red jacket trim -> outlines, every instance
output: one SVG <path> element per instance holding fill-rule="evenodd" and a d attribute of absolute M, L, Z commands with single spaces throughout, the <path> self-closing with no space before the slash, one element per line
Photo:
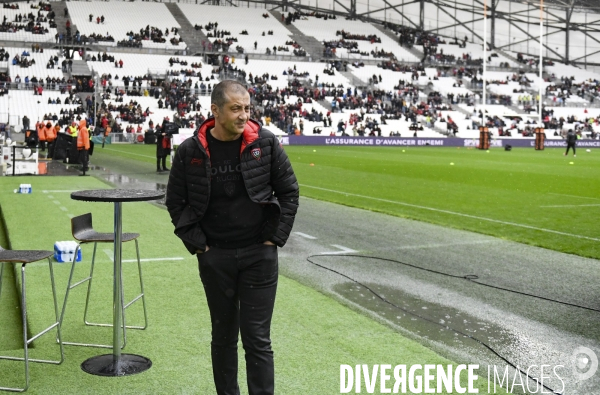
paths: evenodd
<path fill-rule="evenodd" d="M 245 126 L 242 136 L 243 141 L 241 146 L 240 153 L 241 154 L 247 146 L 251 144 L 259 138 L 259 132 L 261 128 L 261 124 L 253 119 L 249 119 Z M 210 157 L 206 135 L 209 129 L 213 128 L 215 125 L 215 118 L 209 118 L 202 123 L 198 129 L 197 134 L 198 139 L 200 143 L 205 150 L 208 156 Z"/>

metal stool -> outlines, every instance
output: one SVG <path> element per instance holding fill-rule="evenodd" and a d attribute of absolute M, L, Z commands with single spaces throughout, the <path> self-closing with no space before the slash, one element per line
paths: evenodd
<path fill-rule="evenodd" d="M 95 323 L 87 321 L 87 315 L 92 283 L 97 243 L 114 243 L 114 233 L 99 233 L 93 229 L 92 222 L 92 213 L 87 213 L 71 219 L 72 236 L 79 242 L 75 251 L 60 319 L 61 326 L 62 325 L 65 313 L 70 290 L 86 282 L 88 283 L 86 301 L 84 313 L 84 324 L 90 326 L 113 327 L 112 323 Z M 136 329 L 143 330 L 147 328 L 148 322 L 142 273 L 138 243 L 139 233 L 122 233 L 122 242 L 135 241 L 140 287 L 141 293 L 134 298 L 127 305 L 123 301 L 123 288 L 120 289 L 121 295 L 122 307 L 123 315 L 122 319 L 123 327 L 123 343 L 121 348 L 124 348 L 126 344 L 126 329 Z M 94 248 L 89 276 L 72 285 L 73 276 L 78 252 L 82 244 L 94 243 Z M 125 309 L 140 299 L 142 300 L 144 319 L 144 326 L 125 325 Z M 108 348 L 113 349 L 112 345 L 69 342 L 63 341 L 63 344 L 90 347 Z M 121 285 L 122 283 L 122 271 L 121 274 Z"/>
<path fill-rule="evenodd" d="M 27 390 L 29 386 L 29 362 L 34 362 L 54 364 L 61 364 L 64 360 L 64 353 L 61 335 L 55 284 L 51 257 L 54 253 L 51 251 L 27 250 L 6 250 L 0 247 L 0 295 L 1 297 L 2 281 L 5 263 L 21 263 L 21 304 L 23 327 L 23 337 L 24 357 L 0 356 L 0 359 L 22 361 L 24 361 L 25 371 L 25 387 L 21 388 L 5 387 L 0 387 L 0 390 L 19 392 L 23 392 Z M 39 261 L 48 258 L 53 299 L 56 321 L 48 327 L 30 338 L 28 338 L 27 316 L 26 293 L 26 281 L 25 268 L 28 263 Z M 46 360 L 29 358 L 28 348 L 29 344 L 55 327 L 57 328 L 57 337 L 60 348 L 60 360 Z"/>

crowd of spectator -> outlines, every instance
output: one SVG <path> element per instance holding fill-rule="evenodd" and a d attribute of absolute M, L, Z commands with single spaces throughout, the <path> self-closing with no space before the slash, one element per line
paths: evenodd
<path fill-rule="evenodd" d="M 369 41 L 371 44 L 376 43 L 381 43 L 381 40 L 377 35 L 373 34 L 369 35 L 361 34 L 355 34 L 344 31 L 346 30 L 342 30 L 340 31 L 336 31 L 336 36 L 340 36 L 341 35 L 344 40 Z"/>
<path fill-rule="evenodd" d="M 56 24 L 54 20 L 56 14 L 51 9 L 49 4 L 40 3 L 37 7 L 37 13 L 32 12 L 15 14 L 14 21 L 9 21 L 6 15 L 3 16 L 2 24 L 0 26 L 0 32 L 4 32 L 15 33 L 20 31 L 29 32 L 33 34 L 44 34 L 49 33 L 49 28 L 56 28 Z M 46 12 L 46 15 L 42 14 L 42 10 Z M 9 8 L 11 7 L 6 7 L 6 2 L 3 8 Z M 48 24 L 48 26 L 43 25 L 41 23 Z M 14 5 L 18 7 L 18 3 Z M 10 8 L 13 9 L 19 9 L 17 8 Z"/>
<path fill-rule="evenodd" d="M 382 125 L 386 120 L 403 118 L 415 125 L 420 118 L 429 127 L 441 124 L 450 133 L 456 134 L 458 127 L 452 117 L 442 117 L 440 111 L 451 110 L 453 105 L 461 103 L 474 104 L 476 94 L 441 94 L 436 91 L 430 92 L 426 99 L 419 99 L 419 90 L 414 83 L 425 73 L 424 64 L 408 65 L 398 62 L 392 53 L 376 47 L 368 53 L 359 51 L 357 40 L 368 41 L 373 44 L 382 42 L 377 35 L 354 34 L 342 30 L 335 33 L 342 39 L 324 42 L 325 51 L 335 55 L 336 49 L 345 48 L 348 52 L 385 59 L 377 66 L 385 69 L 412 74 L 412 84 L 401 79 L 390 93 L 376 88 L 382 83 L 381 75 L 374 74 L 369 79 L 370 86 L 360 91 L 351 88 L 318 83 L 318 75 L 308 84 L 302 79 L 310 79 L 309 73 L 288 69 L 282 73 L 293 78 L 285 89 L 273 89 L 268 82 L 278 78 L 276 74 L 267 72 L 255 76 L 235 67 L 233 56 L 225 62 L 220 62 L 220 54 L 212 75 L 206 71 L 204 77 L 201 72 L 202 63 L 192 63 L 190 67 L 169 70 L 169 78 L 159 86 L 142 87 L 143 77 L 123 77 L 118 87 L 113 89 L 112 75 L 103 77 L 104 99 L 113 99 L 121 105 L 104 106 L 104 119 L 115 121 L 110 112 L 119 112 L 118 120 L 140 124 L 152 114 L 149 108 L 143 109 L 134 99 L 126 105 L 122 103 L 124 96 L 150 96 L 156 98 L 158 107 L 172 110 L 177 123 L 184 127 L 192 127 L 203 119 L 197 95 L 210 94 L 216 74 L 220 80 L 226 76 L 250 81 L 251 97 L 258 103 L 266 103 L 253 109 L 255 117 L 264 117 L 288 133 L 305 132 L 302 123 L 294 124 L 292 119 L 297 118 L 324 123 L 324 127 L 331 126 L 331 114 L 305 110 L 302 104 L 332 96 L 331 111 L 337 112 L 349 109 L 360 111 L 346 124 L 337 126 L 339 132 L 344 133 L 349 124 L 357 135 L 375 135 L 382 133 L 377 121 L 367 114 L 379 113 Z M 457 78 L 456 87 L 463 87 L 463 77 L 470 78 L 472 88 L 480 88 L 482 79 L 477 76 L 483 59 L 472 59 L 468 52 L 457 58 L 445 53 L 438 45 L 446 42 L 434 34 L 403 26 L 387 24 L 384 26 L 398 33 L 398 40 L 402 46 L 423 45 L 424 60 L 440 65 L 438 76 L 451 74 Z M 592 101 L 600 94 L 598 80 L 574 84 L 573 79 L 564 77 L 547 87 L 546 92 L 558 104 L 562 104 L 573 95 Z M 177 28 L 163 30 L 149 25 L 138 33 L 128 32 L 128 38 L 117 45 L 140 46 L 143 40 L 163 43 L 169 40 L 177 46 Z M 88 77 L 66 81 L 55 78 L 37 79 L 26 76 L 23 83 L 53 89 L 58 85 L 69 85 L 68 92 L 94 91 L 94 81 Z M 212 40 L 202 44 L 212 50 L 228 50 L 237 40 L 230 32 L 218 29 L 218 23 L 209 22 L 205 27 L 196 26 L 197 30 L 204 28 Z M 505 85 L 509 81 L 519 82 L 520 87 L 512 91 L 519 94 L 517 102 L 526 109 L 535 110 L 531 105 L 536 101 L 527 90 L 533 84 L 523 73 L 512 75 L 505 80 L 487 81 L 491 84 Z M 20 14 L 15 18 L 15 23 L 33 23 L 40 26 L 54 17 L 54 12 L 48 9 L 48 15 Z M 487 126 L 497 127 L 500 133 L 511 133 L 518 121 L 505 122 L 502 118 L 486 116 Z M 294 41 L 287 41 L 285 45 L 267 48 L 268 53 L 289 52 L 288 46 L 292 46 L 294 55 L 305 56 L 304 50 Z M 28 52 L 13 56 L 12 64 L 27 68 L 35 61 Z M 546 128 L 562 128 L 563 123 L 571 123 L 572 119 L 557 119 L 548 113 L 544 119 Z M 86 55 L 87 61 L 111 61 L 119 69 L 123 63 L 108 54 Z M 290 21 L 309 16 L 327 19 L 336 17 L 324 14 L 295 12 L 287 14 Z M 489 93 L 488 98 L 497 104 L 512 105 L 513 96 Z M 590 125 L 599 121 L 591 118 L 580 121 L 580 128 L 593 132 Z M 187 61 L 174 57 L 168 60 L 170 65 L 188 66 Z M 85 39 L 115 41 L 108 32 L 106 36 L 92 35 Z M 58 56 L 48 59 L 47 68 L 56 68 L 59 64 Z M 327 65 L 322 73 L 335 75 L 336 66 Z M 285 103 L 284 98 L 294 94 L 299 98 L 297 103 Z M 533 65 L 536 59 L 527 59 L 519 53 L 519 62 Z M 10 59 L 8 52 L 0 49 L 0 58 Z M 466 42 L 455 38 L 453 44 L 465 47 Z M 69 71 L 69 63 L 67 59 L 62 61 L 63 70 Z M 96 24 L 104 23 L 104 17 L 96 16 Z M 64 104 L 49 98 L 49 104 Z M 521 133 L 527 135 L 532 129 L 525 128 Z M 236 51 L 244 54 L 244 49 L 238 45 Z M 76 33 L 77 40 L 85 38 Z M 443 68 L 444 64 L 457 65 Z M 92 14 L 89 22 L 94 23 Z M 5 20 L 1 26 L 10 23 Z M 263 35 L 273 33 L 267 30 Z"/>

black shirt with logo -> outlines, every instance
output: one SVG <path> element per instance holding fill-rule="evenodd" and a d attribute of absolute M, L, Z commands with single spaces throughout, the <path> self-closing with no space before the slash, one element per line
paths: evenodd
<path fill-rule="evenodd" d="M 211 247 L 228 248 L 242 248 L 260 242 L 259 238 L 264 225 L 263 206 L 251 201 L 245 187 L 241 172 L 240 153 L 242 138 L 231 141 L 221 141 L 212 136 L 210 129 L 206 135 L 210 153 L 211 169 L 211 191 L 209 203 L 207 210 L 201 221 L 201 226 L 207 238 L 207 245 Z"/>

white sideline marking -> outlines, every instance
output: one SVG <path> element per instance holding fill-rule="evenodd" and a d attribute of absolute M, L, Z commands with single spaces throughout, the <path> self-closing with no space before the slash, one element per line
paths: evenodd
<path fill-rule="evenodd" d="M 300 232 L 293 232 L 293 233 L 305 238 L 313 240 L 317 239 L 316 237 Z"/>
<path fill-rule="evenodd" d="M 483 244 L 492 243 L 496 241 L 492 240 L 480 240 L 478 241 L 450 243 L 424 244 L 426 245 L 413 245 L 398 247 L 394 247 L 394 250 L 398 249 L 402 250 L 417 249 L 434 248 L 438 248 L 458 246 L 466 245 Z"/>
<path fill-rule="evenodd" d="M 49 200 L 50 199 L 54 199 L 54 196 L 52 195 L 48 195 Z"/>
<path fill-rule="evenodd" d="M 182 257 L 166 257 L 164 258 L 150 258 L 140 259 L 140 262 L 163 261 L 173 261 L 184 260 L 184 258 Z M 128 262 L 137 262 L 137 259 L 130 259 L 126 260 L 122 260 L 123 263 Z"/>
<path fill-rule="evenodd" d="M 600 205 L 600 204 L 585 204 L 581 205 L 556 205 L 542 206 L 539 207 L 543 208 L 556 208 L 575 207 L 599 207 Z"/>
<path fill-rule="evenodd" d="M 563 194 L 555 193 L 548 193 L 551 195 L 563 196 L 570 197 L 586 199 L 599 200 L 600 200 L 600 199 L 596 198 L 580 196 L 576 195 Z"/>
<path fill-rule="evenodd" d="M 68 217 L 71 218 L 75 217 L 75 215 L 71 214 L 67 214 Z"/>
<path fill-rule="evenodd" d="M 310 188 L 317 189 L 349 196 L 353 196 L 400 205 L 410 207 L 433 211 L 476 219 L 496 223 L 529 229 L 571 237 L 596 241 L 600 241 L 600 239 L 586 236 L 579 235 L 542 228 L 511 222 L 509 222 L 483 217 L 445 210 L 396 201 L 357 194 L 318 187 L 303 184 L 299 184 L 300 186 Z"/>
<path fill-rule="evenodd" d="M 69 210 L 65 207 L 61 206 L 60 209 L 63 211 L 67 211 Z"/>
<path fill-rule="evenodd" d="M 164 258 L 150 258 L 140 259 L 140 262 L 163 261 L 167 261 L 184 260 L 184 258 L 182 257 L 166 257 Z M 112 250 L 108 249 L 103 249 L 103 251 L 107 256 L 112 263 L 113 261 L 114 255 Z M 137 262 L 137 259 L 128 259 L 126 260 L 122 260 L 122 263 L 133 262 Z"/>
<path fill-rule="evenodd" d="M 56 200 L 53 200 L 53 203 L 59 205 L 61 204 L 60 201 Z"/>
<path fill-rule="evenodd" d="M 129 152 L 125 151 L 118 150 L 105 148 L 105 150 L 117 152 L 124 153 L 128 155 L 133 155 L 142 157 L 155 159 L 156 158 L 155 156 L 151 156 L 139 154 Z"/>
<path fill-rule="evenodd" d="M 76 190 L 43 190 L 43 194 L 44 193 L 46 194 L 51 192 L 54 193 L 70 193 L 78 191 Z"/>
<path fill-rule="evenodd" d="M 343 251 L 336 251 L 322 252 L 319 254 L 336 254 L 353 253 L 357 253 L 358 251 L 339 245 L 332 244 L 332 246 L 333 246 Z"/>
<path fill-rule="evenodd" d="M 112 263 L 114 256 L 113 251 L 108 249 L 103 249 L 103 251 L 107 256 L 110 260 Z"/>

